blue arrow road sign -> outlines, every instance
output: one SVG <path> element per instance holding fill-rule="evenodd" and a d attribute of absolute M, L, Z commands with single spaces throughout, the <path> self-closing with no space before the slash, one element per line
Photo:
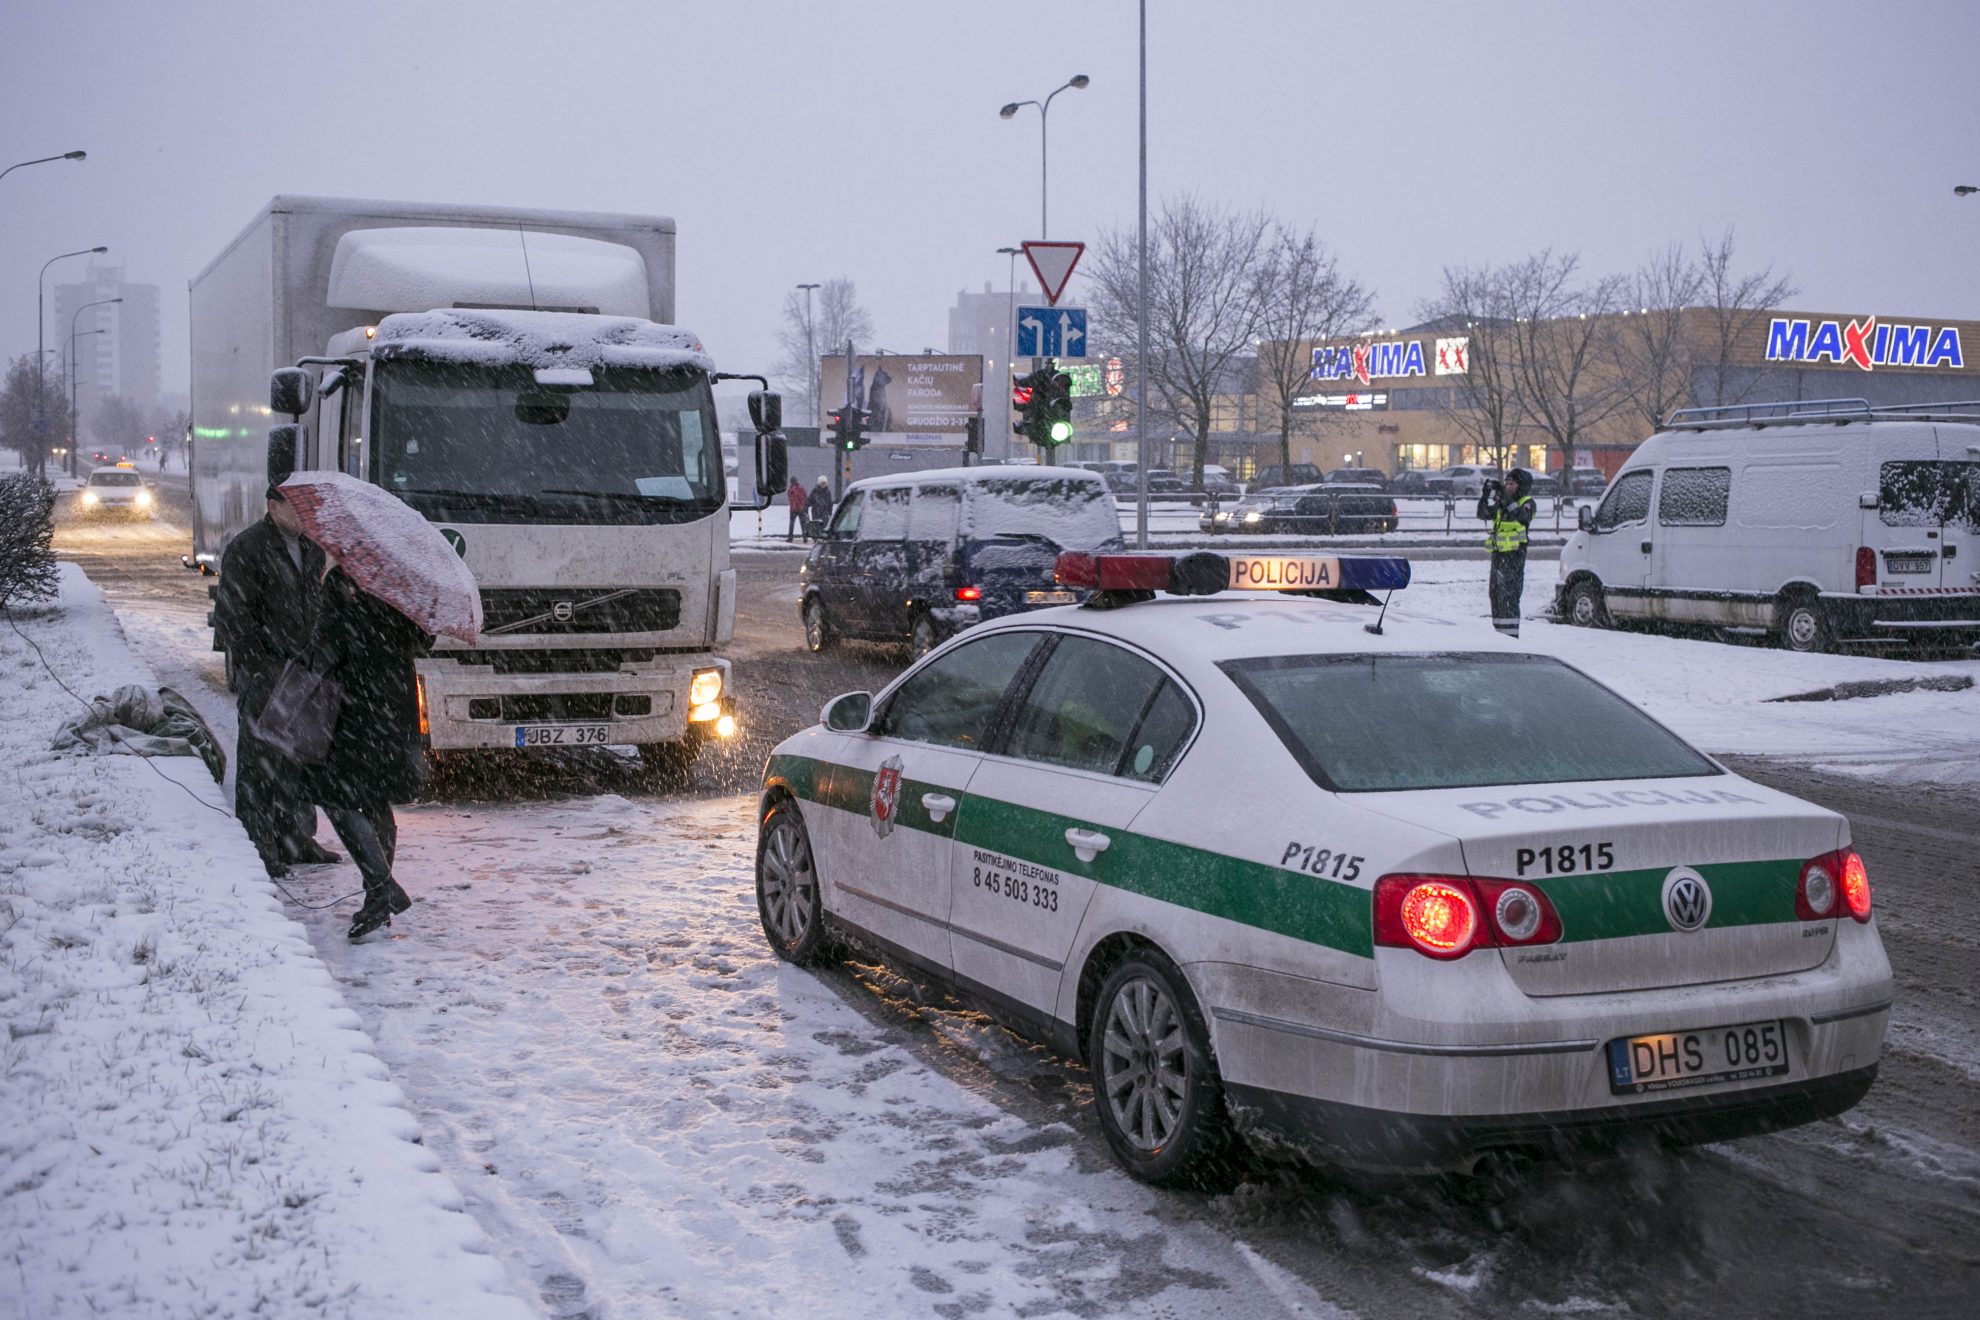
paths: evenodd
<path fill-rule="evenodd" d="M 1016 356 L 1083 357 L 1087 355 L 1087 312 L 1081 308 L 1019 307 L 1017 320 Z"/>

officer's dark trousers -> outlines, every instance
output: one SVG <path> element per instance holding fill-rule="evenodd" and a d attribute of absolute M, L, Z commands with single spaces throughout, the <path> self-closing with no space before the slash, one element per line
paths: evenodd
<path fill-rule="evenodd" d="M 291 844 L 314 836 L 315 806 L 302 798 L 299 790 L 300 770 L 253 735 L 246 701 L 238 705 L 239 729 L 236 748 L 236 814 L 265 864 L 287 861 Z"/>
<path fill-rule="evenodd" d="M 380 803 L 359 808 L 325 806 L 324 810 L 339 838 L 349 851 L 360 872 L 367 901 L 382 900 L 392 876 L 392 867 L 396 846 L 396 821 L 391 805 Z"/>
<path fill-rule="evenodd" d="M 1518 636 L 1526 550 L 1522 549 L 1510 552 L 1494 552 L 1491 557 L 1489 593 L 1494 626 L 1499 632 L 1514 636 Z"/>

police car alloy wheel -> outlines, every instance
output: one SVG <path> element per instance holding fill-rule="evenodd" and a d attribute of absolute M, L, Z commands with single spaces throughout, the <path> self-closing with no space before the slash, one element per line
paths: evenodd
<path fill-rule="evenodd" d="M 1179 971 L 1167 957 L 1150 948 L 1131 953 L 1107 978 L 1096 997 L 1089 1033 L 1088 1056 L 1102 1129 L 1118 1160 L 1138 1179 L 1161 1186 L 1217 1187 L 1229 1182 L 1234 1143 L 1205 1022 Z"/>
<path fill-rule="evenodd" d="M 805 601 L 801 612 L 807 648 L 812 653 L 822 652 L 832 644 L 834 637 L 825 617 L 822 603 L 815 595 Z"/>
<path fill-rule="evenodd" d="M 819 888 L 810 842 L 796 803 L 786 798 L 769 809 L 760 836 L 757 863 L 757 890 L 760 918 L 767 938 L 779 956 L 801 965 L 819 961 L 827 948 Z"/>

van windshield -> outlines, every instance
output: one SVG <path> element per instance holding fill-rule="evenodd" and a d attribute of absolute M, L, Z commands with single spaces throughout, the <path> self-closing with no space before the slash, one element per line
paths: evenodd
<path fill-rule="evenodd" d="M 1226 661 L 1220 666 L 1251 701 L 1317 785 L 1339 793 L 1716 775 L 1722 773 L 1711 761 L 1606 687 L 1550 657 L 1465 654 L 1388 654 L 1269 657 Z"/>
<path fill-rule="evenodd" d="M 1004 538 L 1046 540 L 1062 550 L 1094 550 L 1118 548 L 1122 543 L 1118 509 L 1106 486 L 1097 479 L 1042 477 L 973 482 L 968 493 L 966 534 L 977 540 Z"/>

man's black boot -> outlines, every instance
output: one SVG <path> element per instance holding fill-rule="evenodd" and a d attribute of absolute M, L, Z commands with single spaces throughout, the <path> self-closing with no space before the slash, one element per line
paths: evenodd
<path fill-rule="evenodd" d="M 403 888 L 394 880 L 387 883 L 385 896 L 388 912 L 393 915 L 403 913 L 411 907 L 413 901 Z"/>
<path fill-rule="evenodd" d="M 312 838 L 299 838 L 288 841 L 286 848 L 287 858 L 291 863 L 309 865 L 336 864 L 343 860 L 341 854 L 323 847 Z"/>
<path fill-rule="evenodd" d="M 347 935 L 348 940 L 355 941 L 383 926 L 389 926 L 391 919 L 391 909 L 384 903 L 367 900 L 354 916 Z"/>

